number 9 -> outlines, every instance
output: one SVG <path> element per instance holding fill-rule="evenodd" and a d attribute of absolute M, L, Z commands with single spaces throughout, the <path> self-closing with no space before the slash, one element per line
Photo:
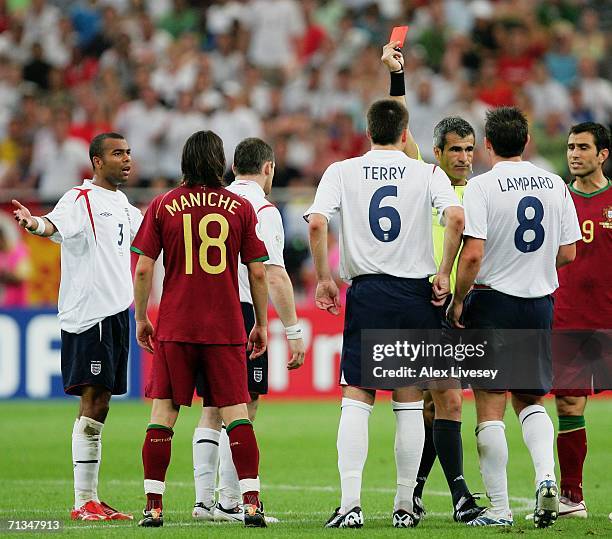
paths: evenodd
<path fill-rule="evenodd" d="M 591 243 L 594 238 L 594 224 L 592 220 L 585 220 L 582 224 L 583 241 L 586 243 Z"/>

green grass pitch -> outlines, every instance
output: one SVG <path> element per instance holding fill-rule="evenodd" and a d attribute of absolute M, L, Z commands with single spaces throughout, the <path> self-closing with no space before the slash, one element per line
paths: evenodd
<path fill-rule="evenodd" d="M 68 520 L 72 500 L 72 480 L 70 438 L 77 402 L 69 399 L 59 402 L 0 402 L 2 434 L 0 457 L 0 519 L 62 519 L 64 527 L 61 536 L 112 537 L 154 536 L 189 537 L 240 537 L 244 536 L 305 537 L 355 534 L 360 537 L 398 536 L 402 534 L 419 534 L 425 537 L 453 537 L 498 536 L 502 534 L 537 534 L 557 537 L 612 536 L 612 523 L 607 519 L 612 507 L 612 479 L 610 449 L 612 438 L 612 400 L 595 399 L 589 403 L 587 414 L 589 446 L 584 482 L 586 499 L 590 512 L 589 520 L 560 520 L 550 530 L 535 530 L 523 517 L 532 508 L 534 491 L 532 465 L 513 412 L 509 408 L 506 419 L 510 458 L 508 469 L 510 496 L 516 524 L 512 529 L 472 529 L 452 522 L 450 502 L 444 479 L 437 463 L 425 491 L 424 501 L 429 514 L 416 530 L 395 530 L 390 523 L 395 479 L 393 448 L 394 420 L 388 401 L 378 402 L 370 421 L 370 448 L 364 476 L 362 504 L 366 522 L 363 530 L 325 530 L 321 527 L 339 502 L 335 441 L 340 408 L 336 402 L 262 402 L 255 427 L 261 450 L 261 470 L 263 497 L 269 514 L 282 520 L 264 530 L 245 530 L 238 525 L 195 522 L 190 518 L 194 495 L 192 479 L 191 438 L 199 413 L 198 406 L 182 410 L 174 437 L 172 461 L 168 474 L 165 501 L 165 526 L 161 529 L 139 529 L 134 522 L 75 523 Z M 114 401 L 103 435 L 103 454 L 99 491 L 102 499 L 137 516 L 143 507 L 141 446 L 150 408 L 146 403 Z M 463 433 L 465 456 L 465 475 L 473 492 L 483 490 L 478 468 L 474 431 L 474 406 L 469 400 L 464 407 Z M 19 536 L 13 532 L 5 532 L 5 536 Z"/>

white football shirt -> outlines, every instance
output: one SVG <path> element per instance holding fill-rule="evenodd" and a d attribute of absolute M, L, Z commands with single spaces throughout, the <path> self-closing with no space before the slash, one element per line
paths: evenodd
<path fill-rule="evenodd" d="M 409 158 L 403 152 L 395 150 L 371 150 L 362 156 L 334 163 L 328 167 L 319 184 L 313 205 L 303 214 L 306 219 L 313 213 L 322 214 L 329 220 L 336 212 L 340 212 L 340 276 L 347 281 L 359 275 L 372 274 L 383 274 L 406 278 L 425 278 L 436 273 L 433 251 L 432 226 L 432 207 L 436 208 L 440 216 L 448 206 L 461 206 L 449 180 L 439 167 Z"/>
<path fill-rule="evenodd" d="M 284 247 L 284 232 L 282 220 L 280 213 L 276 207 L 266 199 L 264 191 L 260 185 L 254 181 L 237 179 L 226 188 L 249 201 L 254 208 L 258 221 L 256 228 L 259 238 L 264 242 L 269 258 L 264 264 L 271 264 L 284 267 L 283 251 Z M 253 304 L 248 277 L 247 265 L 240 264 L 238 271 L 240 301 Z"/>
<path fill-rule="evenodd" d="M 72 333 L 82 333 L 104 319 L 128 308 L 133 301 L 133 290 L 130 263 L 130 245 L 143 219 L 141 211 L 131 205 L 123 192 L 104 189 L 85 180 L 81 186 L 73 188 L 63 195 L 53 210 L 45 216 L 54 224 L 58 231 L 50 238 L 61 244 L 61 278 L 58 307 L 58 316 L 62 330 Z"/>
<path fill-rule="evenodd" d="M 464 192 L 465 224 L 464 235 L 486 240 L 484 256 L 475 282 L 513 296 L 528 298 L 542 297 L 552 293 L 558 286 L 556 267 L 556 257 L 560 246 L 574 243 L 582 238 L 574 203 L 563 180 L 558 176 L 538 167 L 527 161 L 516 162 L 502 161 L 494 166 L 491 171 L 475 177 L 468 182 Z"/>

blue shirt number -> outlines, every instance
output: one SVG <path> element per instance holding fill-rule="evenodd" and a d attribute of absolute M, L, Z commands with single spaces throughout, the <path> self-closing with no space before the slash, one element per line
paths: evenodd
<path fill-rule="evenodd" d="M 519 225 L 515 232 L 514 239 L 516 248 L 523 253 L 528 253 L 537 251 L 543 244 L 545 236 L 545 231 L 541 223 L 544 216 L 544 208 L 541 202 L 538 198 L 531 196 L 526 196 L 520 200 L 517 209 L 517 218 Z M 533 238 L 529 241 L 525 241 L 524 236 L 527 231 L 533 231 Z M 533 216 L 528 219 L 526 212 L 530 207 L 533 211 Z"/>
<path fill-rule="evenodd" d="M 382 242 L 390 242 L 395 240 L 399 235 L 401 227 L 401 220 L 400 215 L 396 209 L 390 206 L 381 206 L 382 200 L 387 197 L 397 197 L 397 186 L 386 185 L 376 190 L 372 197 L 369 207 L 369 222 L 370 228 L 375 238 Z M 390 228 L 384 231 L 380 224 L 381 218 L 387 218 L 390 223 Z"/>
<path fill-rule="evenodd" d="M 123 243 L 124 238 L 123 229 L 124 225 L 125 224 L 121 223 L 119 225 L 118 223 L 119 231 L 119 237 L 118 244 L 120 247 Z"/>

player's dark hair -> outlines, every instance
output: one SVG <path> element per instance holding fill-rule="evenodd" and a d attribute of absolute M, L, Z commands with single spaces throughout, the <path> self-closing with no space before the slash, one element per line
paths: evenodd
<path fill-rule="evenodd" d="M 610 150 L 611 146 L 611 140 L 610 133 L 603 124 L 592 122 L 585 122 L 575 125 L 570 128 L 569 134 L 576 134 L 588 132 L 592 134 L 596 148 L 598 153 L 604 149 Z"/>
<path fill-rule="evenodd" d="M 114 132 L 107 132 L 96 135 L 92 140 L 89 147 L 89 157 L 93 167 L 94 165 L 93 158 L 97 156 L 98 157 L 103 157 L 104 149 L 104 142 L 108 139 L 125 139 L 124 135 Z"/>
<path fill-rule="evenodd" d="M 239 143 L 234 152 L 234 160 L 233 164 L 237 175 L 255 175 L 260 174 L 263 166 L 266 162 L 274 162 L 274 154 L 271 146 L 259 138 L 252 137 L 245 139 Z"/>
<path fill-rule="evenodd" d="M 223 187 L 223 176 L 226 165 L 223 143 L 220 137 L 215 133 L 209 130 L 196 132 L 187 139 L 183 148 L 181 163 L 184 184 L 188 186 L 203 185 L 209 187 Z"/>
<path fill-rule="evenodd" d="M 494 151 L 498 156 L 507 158 L 521 156 L 528 141 L 528 121 L 522 112 L 517 107 L 500 107 L 490 110 L 486 113 L 485 134 Z"/>
<path fill-rule="evenodd" d="M 404 106 L 396 101 L 388 99 L 383 99 L 375 102 L 371 105 L 367 113 L 367 127 L 372 143 L 379 145 L 390 145 L 396 143 L 400 138 L 403 130 L 407 129 L 408 121 L 408 111 Z"/>
<path fill-rule="evenodd" d="M 434 146 L 443 151 L 446 143 L 446 136 L 450 133 L 456 133 L 459 137 L 464 138 L 471 135 L 475 138 L 475 132 L 472 126 L 465 120 L 459 117 L 446 117 L 439 122 L 434 128 L 433 137 Z"/>

